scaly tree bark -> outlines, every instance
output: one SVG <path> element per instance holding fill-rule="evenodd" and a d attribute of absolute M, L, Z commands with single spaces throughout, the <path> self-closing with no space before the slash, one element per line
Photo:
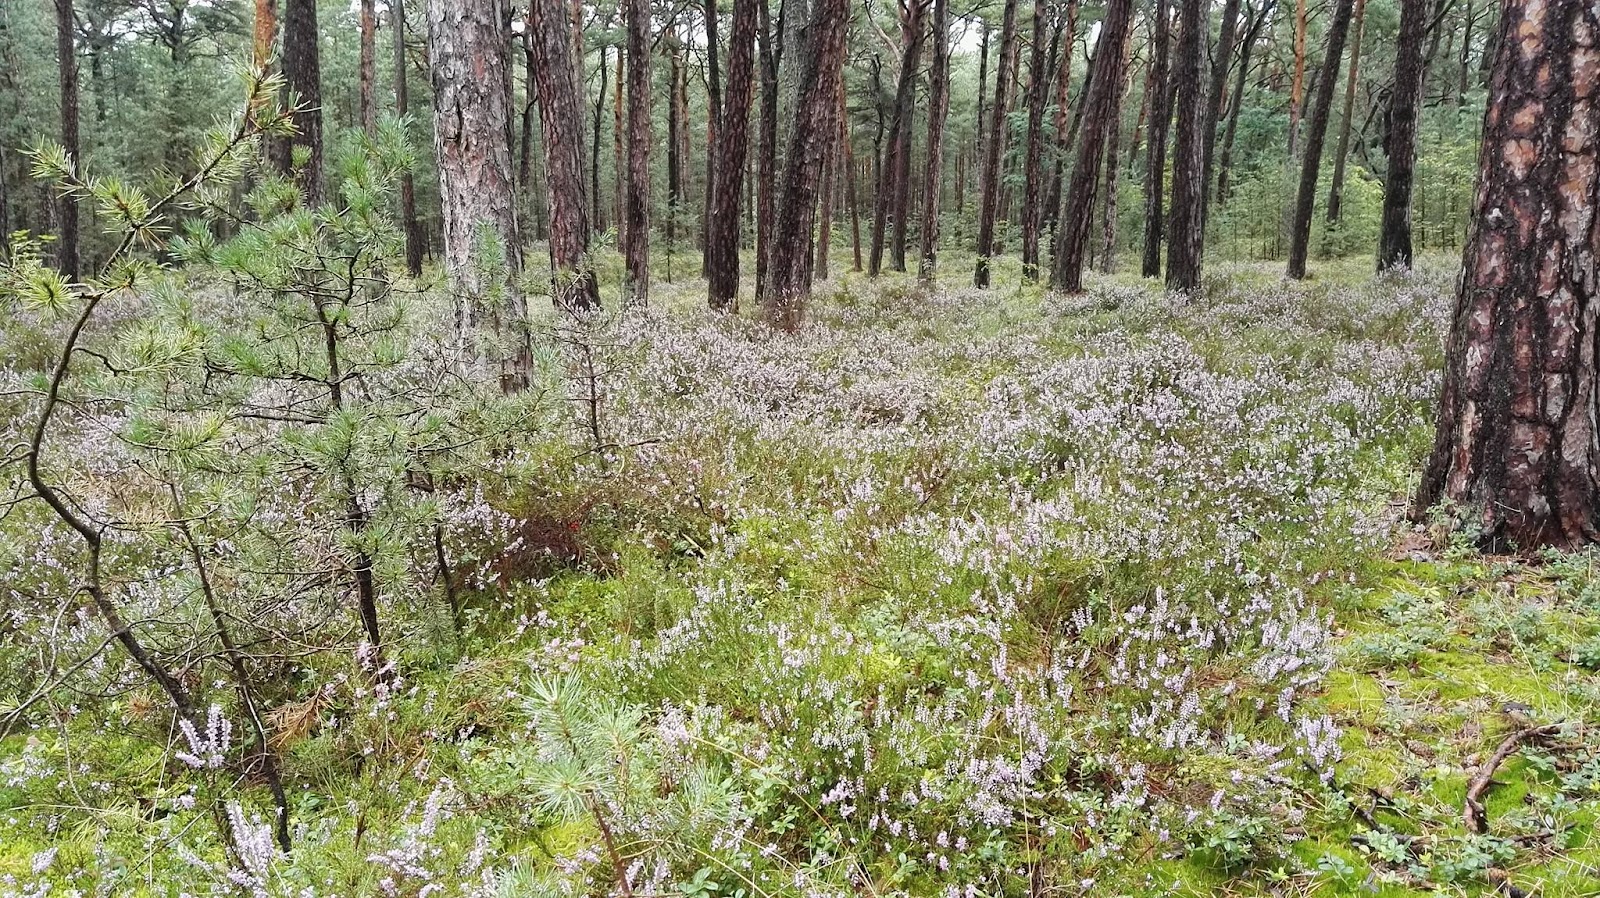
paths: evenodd
<path fill-rule="evenodd" d="M 1027 95 L 1027 124 L 1023 181 L 1022 234 L 1021 232 L 1023 280 L 1031 283 L 1039 279 L 1040 233 L 1044 217 L 1040 194 L 1043 160 L 1043 124 L 1051 79 L 1048 63 L 1048 7 L 1040 0 L 1036 0 L 1033 6 L 1031 45 L 1029 60 L 1029 85 Z"/>
<path fill-rule="evenodd" d="M 728 62 L 728 88 L 712 150 L 716 160 L 716 172 L 710 183 L 714 194 L 706 241 L 708 292 L 711 309 L 736 310 L 739 281 L 740 195 L 745 172 L 755 41 L 759 23 L 758 6 L 767 0 L 734 0 Z"/>
<path fill-rule="evenodd" d="M 1050 189 L 1044 209 L 1044 228 L 1048 229 L 1055 223 L 1060 208 L 1062 191 L 1068 167 L 1073 130 L 1069 128 L 1071 108 L 1070 95 L 1073 49 L 1076 39 L 1079 0 L 1067 0 L 1061 32 L 1061 47 L 1056 64 L 1056 73 L 1053 160 L 1049 185 Z M 1082 89 L 1085 95 L 1090 85 L 1087 79 Z"/>
<path fill-rule="evenodd" d="M 584 193 L 579 99 L 568 8 L 564 0 L 531 0 L 530 19 L 533 26 L 537 100 L 540 112 L 550 216 L 549 252 L 558 280 L 555 296 L 557 305 L 578 308 L 598 307 L 600 301 L 597 282 L 587 259 L 590 230 Z"/>
<path fill-rule="evenodd" d="M 1219 207 L 1224 206 L 1228 197 L 1233 149 L 1247 81 L 1250 72 L 1254 46 L 1261 30 L 1268 20 L 1276 4 L 1276 0 L 1266 0 L 1259 12 L 1250 18 L 1251 23 L 1241 42 L 1240 60 L 1229 108 L 1228 121 L 1222 141 L 1222 148 L 1220 152 L 1215 197 L 1215 204 Z"/>
<path fill-rule="evenodd" d="M 73 0 L 54 0 L 56 13 L 57 54 L 62 146 L 71 159 L 74 171 L 81 171 L 79 122 L 78 70 L 75 47 L 75 20 Z M 79 242 L 79 213 L 76 196 L 60 191 L 56 196 L 58 227 L 54 266 L 70 279 L 76 279 L 80 273 Z"/>
<path fill-rule="evenodd" d="M 1211 71 L 1209 98 L 1205 110 L 1202 165 L 1202 228 L 1209 212 L 1219 122 L 1228 85 L 1228 76 L 1233 56 L 1240 9 L 1240 0 L 1225 0 L 1219 35 Z"/>
<path fill-rule="evenodd" d="M 710 262 L 709 240 L 711 215 L 715 200 L 716 154 L 714 150 L 720 128 L 720 116 L 723 105 L 721 74 L 721 57 L 717 0 L 704 0 L 703 14 L 706 45 L 707 118 L 704 188 L 704 205 L 701 224 L 702 258 L 702 275 L 709 278 Z"/>
<path fill-rule="evenodd" d="M 756 298 L 762 300 L 769 281 L 767 272 L 772 246 L 772 231 L 775 206 L 775 182 L 777 163 L 779 72 L 782 57 L 786 2 L 781 0 L 776 28 L 773 24 L 767 0 L 761 0 L 758 8 L 759 16 L 758 48 L 759 52 L 761 88 L 761 113 L 756 170 Z"/>
<path fill-rule="evenodd" d="M 416 208 L 414 174 L 409 169 L 401 174 L 400 190 L 401 220 L 405 243 L 405 253 L 408 273 L 413 277 L 421 276 L 424 245 Z M 404 0 L 390 0 L 394 63 L 394 90 L 397 115 L 403 119 L 409 114 L 409 90 L 405 49 L 406 33 Z"/>
<path fill-rule="evenodd" d="M 1355 0 L 1352 27 L 1350 64 L 1348 69 L 1343 102 L 1343 109 L 1326 212 L 1326 221 L 1331 224 L 1338 222 L 1341 216 L 1344 185 L 1354 110 L 1354 103 L 1357 86 L 1362 48 L 1363 23 L 1366 0 Z"/>
<path fill-rule="evenodd" d="M 280 144 L 279 172 L 295 178 L 307 207 L 322 205 L 324 198 L 322 105 L 320 83 L 320 60 L 316 0 L 284 0 L 282 22 L 282 68 L 287 88 L 295 98 L 297 109 L 292 119 L 297 133 Z M 296 166 L 296 155 L 304 156 L 304 162 Z"/>
<path fill-rule="evenodd" d="M 1016 34 L 1017 0 L 1006 0 L 1004 7 L 999 63 L 996 67 L 995 91 L 984 151 L 979 224 L 976 249 L 977 255 L 974 283 L 978 288 L 988 288 L 991 279 L 990 255 L 993 250 L 1001 187 L 1001 165 L 1004 154 L 1005 126 L 1011 71 L 1016 53 Z"/>
<path fill-rule="evenodd" d="M 1169 290 L 1192 291 L 1200 286 L 1203 253 L 1204 217 L 1201 207 L 1204 200 L 1202 179 L 1203 151 L 1201 129 L 1204 112 L 1205 93 L 1200 74 L 1201 45 L 1204 38 L 1206 0 L 1180 0 L 1179 38 L 1173 75 L 1176 81 L 1176 124 L 1172 180 L 1173 196 L 1167 262 L 1166 284 Z"/>
<path fill-rule="evenodd" d="M 764 298 L 765 319 L 774 327 L 791 332 L 799 329 L 811 287 L 813 258 L 812 243 L 821 170 L 827 143 L 833 140 L 839 124 L 834 120 L 850 14 L 848 0 L 816 0 L 806 30 L 808 45 L 797 83 L 794 120 L 788 147 L 781 205 L 775 227 L 786 238 L 775 243 L 770 264 L 770 282 Z"/>
<path fill-rule="evenodd" d="M 1058 223 L 1050 286 L 1068 293 L 1082 293 L 1082 271 L 1091 233 L 1097 183 L 1108 135 L 1120 119 L 1119 103 L 1127 43 L 1131 27 L 1133 0 L 1108 0 L 1094 63 L 1095 71 L 1088 92 L 1083 99 L 1084 123 L 1065 205 Z"/>
<path fill-rule="evenodd" d="M 1291 229 L 1291 241 L 1287 272 L 1291 279 L 1303 279 L 1306 274 L 1315 198 L 1327 128 L 1352 13 L 1353 0 L 1334 0 L 1333 14 L 1329 29 L 1325 61 L 1318 79 L 1317 91 L 1305 140 L 1301 174 Z"/>
<path fill-rule="evenodd" d="M 1300 124 L 1302 114 L 1306 60 L 1306 47 L 1308 19 L 1307 0 L 1296 0 L 1296 10 L 1293 35 L 1293 76 L 1290 99 L 1288 138 L 1288 157 L 1292 160 L 1297 153 Z"/>
<path fill-rule="evenodd" d="M 647 304 L 649 281 L 650 179 L 651 121 L 650 116 L 650 0 L 627 0 L 625 13 L 627 36 L 627 106 L 628 160 L 626 214 L 623 246 L 628 281 L 623 294 L 631 304 L 642 306 Z M 669 207 L 669 215 L 676 211 Z"/>
<path fill-rule="evenodd" d="M 1409 268 L 1412 262 L 1411 219 L 1411 199 L 1416 150 L 1416 136 L 1423 84 L 1424 61 L 1422 51 L 1427 15 L 1426 0 L 1401 0 L 1400 30 L 1396 48 L 1395 83 L 1391 98 L 1388 128 L 1384 143 L 1388 159 L 1377 262 L 1380 271 L 1398 266 Z"/>
<path fill-rule="evenodd" d="M 1117 245 L 1118 194 L 1120 179 L 1120 116 L 1130 70 L 1127 56 L 1129 51 L 1125 48 L 1121 77 L 1115 89 L 1115 98 L 1112 105 L 1117 115 L 1110 124 L 1105 153 L 1105 198 L 1103 206 L 1101 253 L 1099 263 L 1100 271 L 1106 274 L 1114 273 Z"/>
<path fill-rule="evenodd" d="M 359 86 L 358 94 L 359 120 L 363 130 L 369 137 L 376 135 L 377 115 L 375 94 L 376 38 L 377 21 L 376 0 L 360 0 L 360 31 L 358 72 Z"/>
<path fill-rule="evenodd" d="M 933 280 L 937 267 L 937 252 L 940 233 L 940 209 L 944 162 L 943 157 L 944 131 L 948 121 L 951 53 L 949 35 L 948 0 L 933 0 L 931 35 L 933 43 L 933 56 L 930 74 L 930 101 L 927 143 L 927 166 L 923 191 L 918 276 L 924 282 Z"/>
<path fill-rule="evenodd" d="M 1474 529 L 1485 552 L 1532 552 L 1547 545 L 1569 550 L 1600 540 L 1600 396 L 1595 335 L 1600 321 L 1600 98 L 1600 9 L 1590 0 L 1505 0 L 1483 131 L 1479 186 L 1472 234 L 1467 245 L 1450 338 L 1435 442 L 1413 507 L 1417 518 L 1444 502 L 1459 523 Z"/>
<path fill-rule="evenodd" d="M 904 228 L 905 204 L 901 201 L 908 193 L 909 174 L 910 136 L 916 77 L 925 35 L 923 18 L 927 7 L 926 0 L 904 0 L 899 5 L 901 53 L 894 103 L 891 109 L 886 143 L 880 169 L 882 176 L 875 198 L 868 269 L 868 276 L 876 277 L 881 269 L 887 235 L 888 219 L 893 215 L 897 255 L 892 260 L 892 269 L 905 271 L 904 246 Z"/>
<path fill-rule="evenodd" d="M 265 68 L 271 65 L 274 46 L 277 40 L 278 20 L 277 0 L 254 0 L 254 16 L 252 38 L 253 64 L 258 68 Z"/>
<path fill-rule="evenodd" d="M 507 312 L 516 321 L 522 317 L 516 301 L 505 311 L 485 304 L 496 282 L 521 270 L 521 242 L 516 218 L 510 142 L 508 23 L 498 0 L 430 0 L 428 46 L 434 94 L 434 145 L 438 162 L 446 269 L 457 301 L 457 321 L 464 330 L 484 323 L 499 332 Z M 502 256 L 507 270 L 492 271 L 491 257 Z M 484 239 L 491 236 L 500 245 L 486 257 Z"/>
<path fill-rule="evenodd" d="M 1145 194 L 1143 246 L 1140 274 L 1147 278 L 1159 277 L 1161 273 L 1161 252 L 1164 230 L 1164 196 L 1168 133 L 1172 110 L 1168 102 L 1170 23 L 1168 0 L 1154 0 L 1155 11 L 1152 23 L 1152 85 L 1155 92 L 1151 99 L 1150 123 L 1144 180 Z"/>

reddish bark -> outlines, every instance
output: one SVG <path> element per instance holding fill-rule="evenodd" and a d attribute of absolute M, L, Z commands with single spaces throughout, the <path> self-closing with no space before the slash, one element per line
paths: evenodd
<path fill-rule="evenodd" d="M 533 26 L 533 48 L 536 64 L 536 84 L 541 121 L 550 217 L 549 245 L 552 264 L 558 275 L 556 303 L 581 308 L 600 305 L 597 283 L 586 258 L 590 231 L 583 185 L 582 146 L 578 138 L 580 117 L 576 68 L 571 56 L 574 44 L 570 35 L 567 3 L 562 0 L 533 0 L 529 16 Z"/>
<path fill-rule="evenodd" d="M 755 40 L 758 23 L 757 6 L 766 0 L 734 0 L 728 62 L 728 88 L 713 149 L 716 160 L 716 172 L 711 184 L 713 198 L 706 242 L 709 303 L 713 309 L 736 310 L 739 281 L 739 202 L 746 161 Z"/>
<path fill-rule="evenodd" d="M 1205 0 L 1180 0 L 1179 36 L 1173 76 L 1176 82 L 1176 125 L 1173 149 L 1172 197 L 1166 283 L 1170 290 L 1191 291 L 1199 288 L 1202 266 L 1204 220 L 1203 209 L 1204 192 L 1202 183 L 1203 153 L 1201 129 L 1205 96 L 1200 74 L 1201 45 L 1203 40 Z"/>
<path fill-rule="evenodd" d="M 1317 93 L 1306 137 L 1301 175 L 1291 229 L 1291 242 L 1287 271 L 1290 279 L 1304 279 L 1306 272 L 1315 196 L 1332 102 L 1352 13 L 1352 0 L 1335 0 L 1324 65 L 1318 79 Z"/>
<path fill-rule="evenodd" d="M 369 136 L 376 135 L 377 117 L 375 94 L 376 36 L 377 21 L 376 0 L 360 0 L 360 22 L 358 80 L 358 94 L 359 122 L 364 132 Z"/>
<path fill-rule="evenodd" d="M 1595 336 L 1600 325 L 1600 216 L 1600 11 L 1591 0 L 1505 0 L 1484 125 L 1476 213 L 1465 256 L 1450 339 L 1435 442 L 1413 509 L 1419 517 L 1436 504 L 1451 503 L 1459 521 L 1476 528 L 1481 546 L 1488 551 L 1532 551 L 1548 545 L 1568 549 L 1600 540 L 1600 405 Z"/>

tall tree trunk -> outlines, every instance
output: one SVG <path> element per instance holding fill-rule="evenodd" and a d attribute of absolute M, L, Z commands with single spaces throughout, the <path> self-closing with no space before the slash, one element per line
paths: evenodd
<path fill-rule="evenodd" d="M 1205 109 L 1202 166 L 1202 228 L 1209 212 L 1219 121 L 1228 86 L 1228 75 L 1233 56 L 1240 9 L 1240 0 L 1225 0 L 1219 35 L 1211 71 L 1209 98 Z"/>
<path fill-rule="evenodd" d="M 626 0 L 627 55 L 628 147 L 626 217 L 624 252 L 628 283 L 623 294 L 632 305 L 642 306 L 647 303 L 649 282 L 650 178 L 651 125 L 650 112 L 650 0 Z M 674 211 L 672 197 L 669 201 L 669 217 Z"/>
<path fill-rule="evenodd" d="M 607 48 L 602 45 L 599 49 L 598 89 L 592 107 L 590 143 L 589 189 L 592 206 L 591 228 L 597 232 L 606 231 L 606 219 L 601 182 L 600 158 L 602 141 L 603 115 L 607 101 L 611 97 Z M 621 163 L 624 153 L 620 123 L 620 92 L 613 104 L 613 122 L 614 176 L 620 198 L 622 178 Z M 619 68 L 623 65 L 623 51 L 619 46 L 617 54 Z M 581 98 L 583 84 L 581 73 L 577 84 Z M 621 72 L 617 83 L 621 85 Z"/>
<path fill-rule="evenodd" d="M 1040 255 L 1040 232 L 1043 220 L 1043 206 L 1040 200 L 1040 183 L 1042 179 L 1044 115 L 1051 78 L 1047 60 L 1049 42 L 1046 38 L 1048 28 L 1046 3 L 1036 0 L 1033 6 L 1027 108 L 1028 112 L 1023 180 L 1022 234 L 1021 232 L 1023 280 L 1031 283 L 1038 280 Z"/>
<path fill-rule="evenodd" d="M 822 163 L 828 143 L 834 140 L 839 126 L 834 119 L 842 75 L 845 43 L 850 15 L 847 0 L 816 0 L 806 31 L 807 45 L 797 84 L 794 121 L 788 147 L 781 205 L 775 227 L 785 238 L 774 245 L 769 271 L 770 282 L 764 300 L 765 319 L 774 327 L 792 332 L 800 327 L 811 288 L 813 256 L 812 243 Z"/>
<path fill-rule="evenodd" d="M 1333 15 L 1328 34 L 1325 60 L 1318 78 L 1317 91 L 1305 142 L 1300 181 L 1291 231 L 1291 242 L 1287 273 L 1291 279 L 1303 279 L 1306 274 L 1315 198 L 1327 128 L 1352 13 L 1353 0 L 1334 0 Z"/>
<path fill-rule="evenodd" d="M 833 140 L 827 147 L 823 163 L 814 266 L 815 278 L 823 280 L 828 279 L 836 187 L 838 163 L 837 156 L 841 150 L 838 140 Z"/>
<path fill-rule="evenodd" d="M 716 154 L 713 149 L 716 145 L 720 128 L 720 117 L 723 105 L 717 0 L 705 0 L 703 9 L 706 44 L 707 116 L 706 162 L 704 180 L 704 201 L 701 224 L 702 276 L 710 277 L 710 221 L 715 199 Z"/>
<path fill-rule="evenodd" d="M 278 21 L 277 0 L 254 0 L 254 12 L 252 50 L 253 63 L 256 68 L 263 69 L 270 67 L 274 48 L 277 38 Z"/>
<path fill-rule="evenodd" d="M 1219 159 L 1216 192 L 1216 204 L 1219 208 L 1225 204 L 1228 197 L 1233 150 L 1254 48 L 1259 33 L 1268 20 L 1276 4 L 1276 0 L 1266 0 L 1259 12 L 1251 19 L 1251 23 L 1241 43 L 1240 62 L 1235 82 Z"/>
<path fill-rule="evenodd" d="M 1204 243 L 1202 204 L 1205 197 L 1202 183 L 1203 149 L 1200 131 L 1204 114 L 1205 93 L 1200 71 L 1201 45 L 1204 38 L 1206 0 L 1180 0 L 1179 37 L 1173 74 L 1177 85 L 1175 99 L 1177 120 L 1173 146 L 1172 205 L 1167 262 L 1166 284 L 1169 290 L 1192 291 L 1200 286 Z"/>
<path fill-rule="evenodd" d="M 284 0 L 282 24 L 282 66 L 287 88 L 296 97 L 297 110 L 292 117 L 296 132 L 287 143 L 289 149 L 282 161 L 284 174 L 294 174 L 306 206 L 317 207 L 324 201 L 322 102 L 320 84 L 319 42 L 316 0 Z M 294 171 L 290 172 L 297 149 L 307 160 Z"/>
<path fill-rule="evenodd" d="M 1044 206 L 1045 228 L 1053 226 L 1060 210 L 1062 190 L 1068 166 L 1073 131 L 1069 127 L 1071 103 L 1070 89 L 1073 49 L 1076 39 L 1079 0 L 1067 0 L 1062 28 L 1061 47 L 1056 65 L 1056 77 L 1053 157 L 1048 196 Z M 1087 71 L 1082 91 L 1086 94 L 1090 84 Z"/>
<path fill-rule="evenodd" d="M 1473 0 L 1467 0 L 1461 45 L 1458 56 L 1458 77 L 1455 101 L 1458 108 L 1464 107 L 1470 83 L 1470 58 L 1472 42 L 1479 12 L 1475 7 Z"/>
<path fill-rule="evenodd" d="M 857 176 L 851 138 L 843 79 L 840 82 L 838 103 L 840 126 L 840 133 L 839 137 L 843 150 L 847 197 L 851 216 L 851 232 L 853 256 L 853 271 L 858 273 L 863 271 L 863 259 L 860 214 L 860 205 L 857 186 Z"/>
<path fill-rule="evenodd" d="M 1331 224 L 1338 222 L 1341 216 L 1344 185 L 1354 110 L 1355 93 L 1358 85 L 1359 69 L 1362 50 L 1363 23 L 1366 0 L 1355 0 L 1354 16 L 1352 25 L 1351 54 L 1343 101 L 1343 109 L 1326 212 L 1326 221 Z"/>
<path fill-rule="evenodd" d="M 1385 185 L 1377 264 L 1380 271 L 1396 266 L 1409 268 L 1412 262 L 1411 221 L 1411 198 L 1416 151 L 1416 135 L 1423 84 L 1424 63 L 1421 48 L 1425 30 L 1427 13 L 1425 0 L 1401 0 L 1400 30 L 1396 50 L 1395 83 L 1391 98 L 1388 127 L 1384 142 L 1388 163 Z"/>
<path fill-rule="evenodd" d="M 683 56 L 684 46 L 675 33 L 670 31 L 666 42 L 669 66 L 668 139 L 667 172 L 668 212 L 665 228 L 669 248 L 676 237 L 677 216 L 681 213 L 685 193 L 683 185 L 685 165 L 688 155 L 685 149 L 687 126 L 686 96 L 687 80 Z"/>
<path fill-rule="evenodd" d="M 887 234 L 887 221 L 891 214 L 896 215 L 895 230 L 899 253 L 892 266 L 895 270 L 904 271 L 903 219 L 905 211 L 902 186 L 908 183 L 911 119 L 917 69 L 925 36 L 923 20 L 927 0 L 905 0 L 900 9 L 901 53 L 894 103 L 891 107 L 886 146 L 880 169 L 881 178 L 875 199 L 868 274 L 875 277 L 881 270 Z"/>
<path fill-rule="evenodd" d="M 987 95 L 989 74 L 990 42 L 990 32 L 987 20 L 981 17 L 978 21 L 980 36 L 980 60 L 978 78 L 978 94 L 974 127 L 974 157 L 980 169 L 986 157 L 984 149 Z M 981 169 L 977 175 L 981 179 L 982 175 Z M 979 187 L 981 194 L 981 183 Z"/>
<path fill-rule="evenodd" d="M 505 311 L 486 304 L 498 284 L 521 270 L 521 243 L 517 225 L 510 148 L 509 70 L 506 49 L 510 35 L 497 0 L 430 0 L 429 9 L 428 49 L 434 91 L 434 129 L 444 230 L 444 260 L 458 304 L 458 321 L 464 329 L 484 323 L 499 332 L 506 311 L 520 325 L 520 301 L 512 290 L 513 304 Z M 483 239 L 492 233 L 508 270 L 494 271 L 483 254 Z"/>
<path fill-rule="evenodd" d="M 933 0 L 933 19 L 931 25 L 931 35 L 933 42 L 933 57 L 930 75 L 930 101 L 927 143 L 927 168 L 923 192 L 918 276 L 922 281 L 932 281 L 937 268 L 937 253 L 941 221 L 940 206 L 944 164 L 943 156 L 944 132 L 948 121 L 951 53 L 949 35 L 948 0 Z M 957 175 L 958 194 L 961 177 Z"/>
<path fill-rule="evenodd" d="M 1144 180 L 1145 196 L 1141 275 L 1146 278 L 1159 277 L 1161 273 L 1161 251 L 1164 229 L 1164 188 L 1169 126 L 1172 111 L 1168 101 L 1170 25 L 1168 0 L 1155 0 L 1155 12 L 1152 23 L 1153 65 L 1151 81 L 1155 92 L 1151 101 L 1150 123 Z"/>
<path fill-rule="evenodd" d="M 1485 119 L 1474 229 L 1467 245 L 1450 338 L 1435 441 L 1413 508 L 1415 517 L 1446 501 L 1457 520 L 1476 531 L 1483 550 L 1532 552 L 1547 545 L 1569 550 L 1600 540 L 1600 405 L 1595 336 L 1600 319 L 1597 207 L 1600 203 L 1600 9 L 1591 0 L 1505 0 Z"/>
<path fill-rule="evenodd" d="M 1130 70 L 1125 49 L 1121 76 L 1114 90 L 1115 97 L 1111 108 L 1117 112 L 1110 125 L 1105 152 L 1105 198 L 1103 206 L 1102 232 L 1103 238 L 1099 263 L 1101 271 L 1107 275 L 1115 272 L 1118 214 L 1118 193 L 1120 177 L 1120 115 Z"/>
<path fill-rule="evenodd" d="M 625 240 L 626 223 L 627 150 L 626 100 L 625 95 L 628 63 L 625 44 L 616 47 L 616 73 L 611 90 L 613 170 L 611 181 L 613 185 L 610 215 L 617 228 L 619 240 Z M 598 127 L 595 133 L 596 145 L 592 175 L 592 188 L 598 204 L 601 193 L 600 186 Z M 596 102 L 598 107 L 608 94 L 603 84 Z M 603 223 L 596 226 L 597 231 L 606 230 Z"/>
<path fill-rule="evenodd" d="M 377 115 L 375 92 L 376 68 L 376 37 L 377 23 L 376 0 L 360 0 L 360 36 L 358 73 L 359 85 L 359 120 L 364 133 L 371 137 L 376 135 Z"/>
<path fill-rule="evenodd" d="M 57 57 L 62 146 L 70 158 L 74 171 L 81 176 L 82 164 L 79 142 L 79 116 L 78 71 L 75 48 L 75 18 L 72 0 L 54 0 L 56 12 Z M 80 273 L 79 244 L 79 215 L 75 194 L 58 191 L 55 202 L 58 206 L 58 232 L 55 254 L 55 267 L 70 279 L 76 279 Z"/>
<path fill-rule="evenodd" d="M 761 88 L 761 120 L 757 157 L 756 212 L 756 299 L 763 300 L 769 281 L 767 271 L 772 249 L 772 231 L 775 208 L 775 184 L 777 160 L 779 82 L 778 77 L 782 53 L 786 3 L 781 3 L 776 29 L 773 25 L 767 1 L 759 4 L 760 26 L 758 36 Z"/>
<path fill-rule="evenodd" d="M 736 310 L 739 281 L 739 202 L 748 146 L 748 125 L 754 66 L 754 46 L 758 23 L 757 7 L 767 0 L 734 0 L 728 63 L 728 90 L 721 113 L 713 150 L 716 161 L 716 172 L 710 183 L 714 194 L 707 235 L 708 281 L 709 303 L 713 309 Z"/>
<path fill-rule="evenodd" d="M 537 75 L 536 84 L 541 121 L 550 217 L 549 255 L 557 277 L 556 305 L 586 308 L 599 306 L 598 286 L 587 258 L 590 232 L 583 182 L 583 148 L 578 138 L 581 117 L 576 63 L 572 59 L 574 45 L 569 32 L 568 6 L 564 0 L 531 0 L 530 16 Z"/>
<path fill-rule="evenodd" d="M 1300 122 L 1302 114 L 1306 60 L 1307 20 L 1307 0 L 1296 0 L 1296 10 L 1293 35 L 1293 78 L 1291 86 L 1288 137 L 1288 157 L 1292 160 L 1297 153 Z"/>
<path fill-rule="evenodd" d="M 999 63 L 996 67 L 995 93 L 984 151 L 979 226 L 976 249 L 977 255 L 974 283 L 978 288 L 988 288 L 991 278 L 989 255 L 993 250 L 995 228 L 1001 189 L 1000 177 L 1005 141 L 1005 121 L 1008 103 L 1009 74 L 1016 51 L 1017 0 L 1006 0 L 1004 7 Z"/>
<path fill-rule="evenodd" d="M 1085 254 L 1090 240 L 1097 182 L 1108 136 L 1120 120 L 1119 102 L 1134 0 L 1108 0 L 1095 57 L 1093 79 L 1082 101 L 1085 117 L 1077 158 L 1057 229 L 1050 286 L 1068 293 L 1082 293 L 1082 275 Z"/>
<path fill-rule="evenodd" d="M 423 241 L 416 208 L 414 175 L 409 168 L 401 174 L 400 188 L 401 220 L 405 243 L 405 252 L 408 273 L 414 278 L 422 274 Z M 403 121 L 409 113 L 409 92 L 405 49 L 406 33 L 404 0 L 390 0 L 394 59 L 394 85 L 396 113 Z"/>

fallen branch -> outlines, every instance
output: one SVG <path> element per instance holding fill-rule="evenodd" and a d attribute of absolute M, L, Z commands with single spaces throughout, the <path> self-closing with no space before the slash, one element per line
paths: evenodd
<path fill-rule="evenodd" d="M 1479 767 L 1467 790 L 1464 805 L 1463 820 L 1468 831 L 1475 834 L 1484 834 L 1488 828 L 1486 814 L 1482 799 L 1483 795 L 1493 783 L 1492 777 L 1500 765 L 1520 748 L 1524 742 L 1546 738 L 1556 735 L 1561 730 L 1558 723 L 1530 727 L 1513 732 L 1503 740 L 1489 759 Z"/>

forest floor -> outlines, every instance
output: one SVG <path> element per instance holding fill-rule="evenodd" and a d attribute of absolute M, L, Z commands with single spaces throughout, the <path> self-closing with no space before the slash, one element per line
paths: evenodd
<path fill-rule="evenodd" d="M 1284 285 L 1275 266 L 1221 266 L 1202 298 L 1172 298 L 1122 275 L 1071 299 L 1019 287 L 1006 259 L 994 292 L 847 275 L 823 284 L 805 332 L 793 338 L 703 311 L 699 282 L 657 285 L 650 320 L 553 337 L 552 356 L 579 344 L 606 379 L 594 405 L 565 403 L 571 387 L 554 386 L 546 424 L 439 509 L 465 604 L 453 622 L 427 580 L 394 606 L 399 690 L 365 689 L 348 659 L 314 660 L 273 718 L 293 795 L 298 849 L 233 879 L 270 896 L 608 894 L 714 898 L 1057 895 L 1600 895 L 1600 557 L 1487 558 L 1402 518 L 1428 440 L 1454 265 L 1446 259 L 1410 278 L 1372 280 L 1360 262 L 1322 264 L 1318 281 Z M 120 701 L 0 742 L 0 896 L 185 891 L 237 887 L 161 738 L 159 717 Z M 1465 816 L 1470 785 L 1488 775 L 1481 834 Z M 1507 735 L 1545 725 L 1491 765 Z M 265 808 L 259 784 L 245 784 L 246 809 Z"/>

